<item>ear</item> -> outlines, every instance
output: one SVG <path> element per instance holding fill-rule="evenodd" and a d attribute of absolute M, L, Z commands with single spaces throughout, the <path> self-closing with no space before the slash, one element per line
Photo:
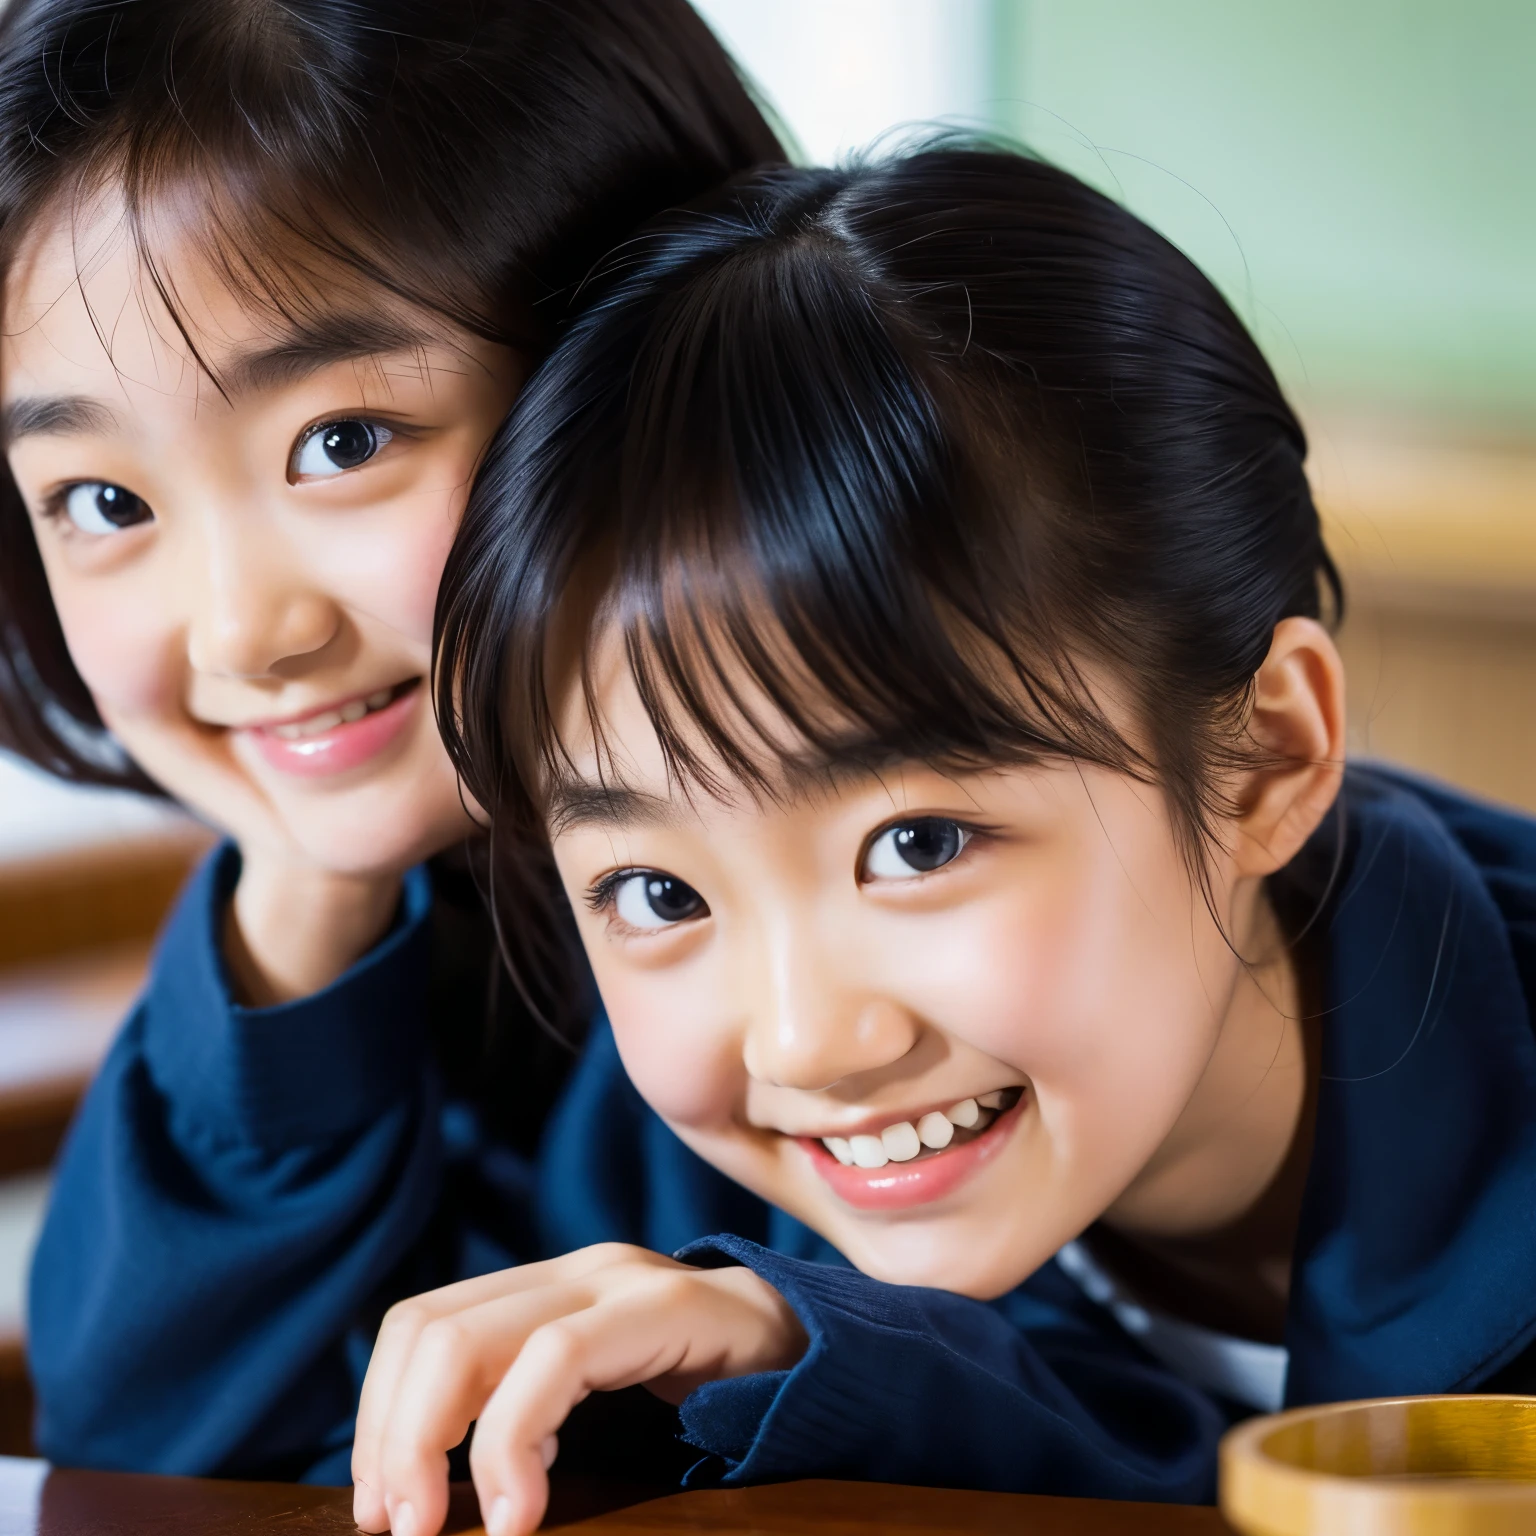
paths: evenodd
<path fill-rule="evenodd" d="M 1343 778 L 1345 729 L 1343 664 L 1328 631 L 1315 620 L 1293 616 L 1276 625 L 1269 653 L 1255 676 L 1253 706 L 1247 730 L 1266 761 L 1249 771 L 1240 790 L 1234 857 L 1239 875 L 1266 876 L 1281 868 L 1298 853 L 1336 800 Z"/>

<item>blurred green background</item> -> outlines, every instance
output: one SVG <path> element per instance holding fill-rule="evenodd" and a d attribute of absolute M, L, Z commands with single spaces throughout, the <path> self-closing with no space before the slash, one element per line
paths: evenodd
<path fill-rule="evenodd" d="M 1433 416 L 1484 433 L 1536 431 L 1536 4 L 1522 0 L 1156 0 L 994 0 L 989 117 L 1052 159 L 1113 192 L 1187 251 L 1228 292 L 1302 402 L 1320 411 L 1356 407 Z"/>
<path fill-rule="evenodd" d="M 808 159 L 833 160 L 901 126 L 936 121 L 1001 129 L 1120 197 L 1177 242 L 1225 288 L 1308 413 L 1428 416 L 1456 435 L 1536 437 L 1536 0 L 900 0 L 696 0 L 797 136 Z"/>

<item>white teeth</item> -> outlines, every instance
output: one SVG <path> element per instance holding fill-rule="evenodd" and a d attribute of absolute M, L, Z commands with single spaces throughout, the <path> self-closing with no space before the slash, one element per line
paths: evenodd
<path fill-rule="evenodd" d="M 846 1139 L 833 1136 L 822 1138 L 823 1144 L 841 1164 L 877 1170 L 890 1162 L 905 1162 L 916 1158 L 923 1149 L 942 1150 L 952 1143 L 956 1127 L 969 1129 L 979 1125 L 984 1108 L 990 1111 L 1001 1109 L 1010 1090 L 998 1090 L 963 1100 L 943 1112 L 933 1111 L 922 1116 L 915 1126 L 905 1120 L 885 1127 L 879 1136 L 856 1135 Z"/>
<path fill-rule="evenodd" d="M 350 701 L 337 709 L 324 712 L 301 721 L 277 725 L 270 728 L 273 734 L 282 739 L 297 740 L 329 731 L 342 723 L 355 723 L 372 711 L 384 708 L 393 699 L 393 689 L 380 689 L 364 699 Z"/>
<path fill-rule="evenodd" d="M 340 710 L 331 710 L 302 721 L 272 727 L 273 733 L 284 739 L 301 739 L 333 729 L 342 722 L 343 717 Z"/>
<path fill-rule="evenodd" d="M 942 1113 L 935 1111 L 924 1115 L 917 1124 L 916 1132 L 923 1146 L 934 1149 L 941 1149 L 949 1145 L 954 1135 L 954 1127 L 950 1120 Z"/>
<path fill-rule="evenodd" d="M 960 1128 L 973 1128 L 980 1120 L 980 1108 L 975 1098 L 967 1098 L 952 1106 L 944 1112 L 949 1121 Z"/>

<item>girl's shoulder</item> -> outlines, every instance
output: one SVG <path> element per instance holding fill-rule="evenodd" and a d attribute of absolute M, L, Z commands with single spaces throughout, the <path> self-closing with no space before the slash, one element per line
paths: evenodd
<path fill-rule="evenodd" d="M 1536 820 L 1395 767 L 1350 766 L 1337 815 L 1308 849 L 1311 875 L 1331 864 L 1313 931 L 1321 939 L 1323 985 L 1315 1142 L 1293 1272 L 1287 1396 L 1291 1403 L 1472 1389 L 1536 1339 L 1536 1305 L 1529 1282 L 1536 1246 L 1528 1216 L 1536 1183 Z"/>
<path fill-rule="evenodd" d="M 1517 947 L 1532 951 L 1522 969 L 1536 975 L 1536 815 L 1500 804 L 1420 774 L 1375 763 L 1352 765 L 1346 774 L 1345 813 L 1365 822 L 1367 831 L 1391 825 L 1411 838 L 1427 838 L 1437 831 L 1447 837 L 1474 872 L 1499 911 Z"/>

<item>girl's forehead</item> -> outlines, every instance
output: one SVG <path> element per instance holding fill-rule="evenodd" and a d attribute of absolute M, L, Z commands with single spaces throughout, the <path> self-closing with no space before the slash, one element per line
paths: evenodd
<path fill-rule="evenodd" d="M 580 626 L 557 622 L 551 650 L 556 735 L 561 753 L 583 779 L 620 778 L 636 786 L 684 797 L 694 788 L 709 788 L 718 801 L 766 794 L 771 798 L 792 798 L 824 768 L 803 735 L 705 617 L 684 641 L 696 651 L 686 684 L 691 699 L 684 699 L 662 674 L 653 645 L 637 638 L 600 603 L 588 637 L 579 633 Z M 784 669 L 799 682 L 797 707 L 826 719 L 831 709 L 822 690 L 789 661 Z M 774 644 L 772 621 L 765 617 L 758 635 L 767 648 Z M 678 754 L 698 770 L 678 776 Z M 637 665 L 647 674 L 644 688 L 636 674 Z"/>
<path fill-rule="evenodd" d="M 39 212 L 20 238 L 6 272 L 4 302 L 6 335 L 39 329 L 51 335 L 84 327 L 96 338 L 98 354 L 121 347 L 142 349 L 151 340 L 158 350 L 186 357 L 189 344 L 180 327 L 205 344 L 215 344 L 223 337 L 237 338 L 254 329 L 255 315 L 243 311 L 229 285 L 218 280 L 208 260 L 199 258 L 192 241 L 169 226 L 137 232 L 120 196 L 106 189 L 93 194 L 59 198 Z"/>
<path fill-rule="evenodd" d="M 279 270 L 277 252 L 260 280 L 245 281 L 211 244 L 170 213 L 133 223 L 120 197 L 107 189 L 93 196 L 62 200 L 40 214 L 19 242 L 5 274 L 1 390 L 8 401 L 23 393 L 88 387 L 120 399 L 145 392 L 208 403 L 298 371 L 307 354 L 320 351 L 329 359 L 418 349 L 450 338 L 446 323 L 369 290 L 355 275 L 338 271 L 325 286 L 295 275 L 286 314 L 265 290 Z"/>
<path fill-rule="evenodd" d="M 706 828 L 726 822 L 807 823 L 870 802 L 897 810 L 939 794 L 953 806 L 977 796 L 987 783 L 1035 784 L 1029 793 L 1053 794 L 1049 782 L 1067 766 L 1059 763 L 955 766 L 909 757 L 834 757 L 817 753 L 741 674 L 722 662 L 721 696 L 712 701 L 714 727 L 699 724 L 674 697 L 648 701 L 637 681 L 622 637 L 610 626 L 600 630 L 587 662 L 586 687 L 574 670 L 559 695 L 559 764 L 544 786 L 544 811 L 555 837 L 581 826 L 631 827 L 668 824 Z M 749 759 L 747 772 L 722 749 L 714 730 L 724 723 L 733 747 Z M 675 734 L 688 758 L 681 766 L 662 739 Z M 661 729 L 652 711 L 659 705 L 667 717 Z"/>
<path fill-rule="evenodd" d="M 868 788 L 900 794 L 915 779 L 978 784 L 988 779 L 1034 784 L 1054 799 L 1062 775 L 1079 784 L 1092 760 L 1046 747 L 981 754 L 946 730 L 941 706 L 910 710 L 911 719 L 883 720 L 875 710 L 845 704 L 796 649 L 764 600 L 748 600 L 755 665 L 747 660 L 728 623 L 710 614 L 708 601 L 660 635 L 628 620 L 624 596 L 608 592 L 593 598 L 594 582 L 579 600 L 557 605 L 546 654 L 551 715 L 540 792 L 547 806 L 596 786 L 616 785 L 651 799 L 773 814 L 791 806 L 828 804 Z M 1076 673 L 1087 699 L 1126 740 L 1141 745 L 1146 736 L 1124 686 L 1100 665 L 1085 661 Z M 666 657 L 681 658 L 681 669 L 670 673 Z"/>

